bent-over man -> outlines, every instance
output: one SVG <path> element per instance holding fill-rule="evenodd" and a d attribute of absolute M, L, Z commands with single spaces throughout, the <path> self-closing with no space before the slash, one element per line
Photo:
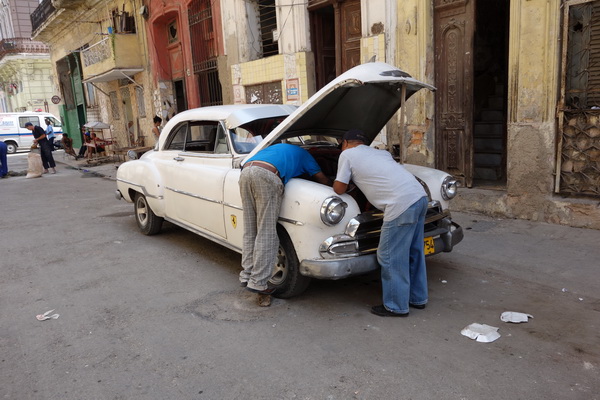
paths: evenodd
<path fill-rule="evenodd" d="M 389 152 L 375 149 L 366 145 L 369 141 L 361 130 L 350 130 L 343 135 L 342 152 L 339 158 L 337 176 L 332 188 L 338 194 L 345 193 L 351 180 L 363 193 L 371 204 L 378 209 L 383 211 L 384 215 L 377 255 L 381 270 L 383 297 L 383 304 L 371 307 L 371 312 L 379 316 L 395 316 L 404 317 L 409 315 L 409 305 L 420 309 L 424 308 L 428 300 L 427 278 L 424 251 L 424 222 L 428 203 L 424 188 L 403 166 L 395 161 Z"/>
<path fill-rule="evenodd" d="M 259 294 L 259 305 L 267 307 L 271 303 L 270 295 L 274 292 L 274 288 L 268 288 L 267 283 L 272 276 L 279 245 L 279 241 L 276 228 L 284 192 L 284 185 L 291 179 L 306 173 L 320 183 L 330 185 L 330 181 L 321 171 L 320 167 L 311 155 L 304 149 L 298 146 L 289 144 L 276 144 L 263 149 L 245 163 L 240 177 L 239 184 L 242 202 L 244 227 L 242 257 L 242 270 L 240 274 L 241 286 L 252 292 Z"/>

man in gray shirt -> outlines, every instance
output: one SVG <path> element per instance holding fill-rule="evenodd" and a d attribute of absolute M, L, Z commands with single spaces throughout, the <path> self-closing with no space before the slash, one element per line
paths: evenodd
<path fill-rule="evenodd" d="M 350 130 L 343 135 L 342 152 L 339 159 L 336 179 L 333 185 L 334 191 L 339 194 L 345 193 L 351 181 L 359 188 L 374 207 L 384 212 L 384 216 L 377 256 L 381 269 L 383 296 L 383 304 L 372 307 L 371 312 L 380 316 L 395 316 L 404 317 L 409 315 L 409 306 L 420 309 L 424 309 L 428 299 L 427 280 L 424 250 L 424 224 L 427 207 L 427 198 L 424 188 L 403 166 L 395 161 L 389 152 L 372 148 L 367 145 L 370 141 L 361 130 Z"/>

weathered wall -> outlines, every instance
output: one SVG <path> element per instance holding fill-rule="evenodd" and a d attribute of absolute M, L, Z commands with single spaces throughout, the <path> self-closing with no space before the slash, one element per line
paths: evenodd
<path fill-rule="evenodd" d="M 394 32 L 396 44 L 395 53 L 395 65 L 412 75 L 416 79 L 433 85 L 434 81 L 433 60 L 433 9 L 431 3 L 418 0 L 398 0 L 396 5 L 397 9 L 397 27 Z M 405 121 L 399 121 L 400 115 L 397 115 L 397 126 L 401 129 L 402 155 L 402 160 L 407 163 L 434 167 L 434 119 L 435 103 L 434 92 L 422 90 L 407 101 L 405 108 Z M 392 141 L 398 143 L 397 139 Z"/>

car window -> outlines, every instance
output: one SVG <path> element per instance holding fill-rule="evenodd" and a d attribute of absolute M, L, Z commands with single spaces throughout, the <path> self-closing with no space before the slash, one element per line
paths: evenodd
<path fill-rule="evenodd" d="M 175 128 L 172 132 L 167 140 L 167 143 L 164 148 L 167 150 L 176 150 L 183 151 L 188 130 L 188 124 L 189 123 L 185 122 Z"/>
<path fill-rule="evenodd" d="M 190 123 L 188 134 L 185 144 L 185 152 L 214 152 L 217 134 L 218 123 L 210 121 L 212 122 L 196 122 Z"/>
<path fill-rule="evenodd" d="M 230 130 L 231 141 L 233 145 L 235 152 L 239 154 L 246 154 L 250 152 L 276 127 L 277 127 L 286 116 L 255 120 L 234 129 Z"/>
<path fill-rule="evenodd" d="M 39 126 L 40 124 L 40 122 L 39 117 L 35 116 L 20 116 L 19 119 L 19 125 L 21 128 L 25 128 L 25 124 L 28 122 L 30 122 L 34 124 L 34 126 Z"/>
<path fill-rule="evenodd" d="M 227 135 L 225 129 L 220 125 L 218 128 L 217 132 L 217 136 L 215 149 L 215 153 L 220 154 L 226 154 L 230 153 L 229 148 L 229 146 L 227 140 Z"/>
<path fill-rule="evenodd" d="M 45 118 L 49 119 L 54 127 L 62 127 L 62 122 L 53 117 L 47 117 Z"/>

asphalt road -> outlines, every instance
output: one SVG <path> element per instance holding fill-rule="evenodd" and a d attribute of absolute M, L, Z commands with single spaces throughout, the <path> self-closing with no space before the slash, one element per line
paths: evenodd
<path fill-rule="evenodd" d="M 138 233 L 130 204 L 114 199 L 115 182 L 59 165 L 57 174 L 31 180 L 21 176 L 0 180 L 0 398 L 5 399 L 504 399 L 600 399 L 600 302 L 599 287 L 600 232 L 515 220 L 497 220 L 469 214 L 455 214 L 455 219 L 466 228 L 466 238 L 453 252 L 428 259 L 430 302 L 426 310 L 412 310 L 408 318 L 380 318 L 369 313 L 369 306 L 380 303 L 381 289 L 377 273 L 340 281 L 315 281 L 303 296 L 287 300 L 275 299 L 271 308 L 258 308 L 253 295 L 238 287 L 240 255 L 167 223 L 160 234 L 149 238 Z M 493 343 L 480 343 L 461 335 L 461 329 L 474 322 L 498 326 L 501 337 Z M 503 310 L 531 313 L 534 318 L 524 324 L 510 324 L 499 321 Z M 60 318 L 39 322 L 35 315 L 54 309 Z M 9 158 L 9 164 L 19 162 L 21 155 Z"/>

